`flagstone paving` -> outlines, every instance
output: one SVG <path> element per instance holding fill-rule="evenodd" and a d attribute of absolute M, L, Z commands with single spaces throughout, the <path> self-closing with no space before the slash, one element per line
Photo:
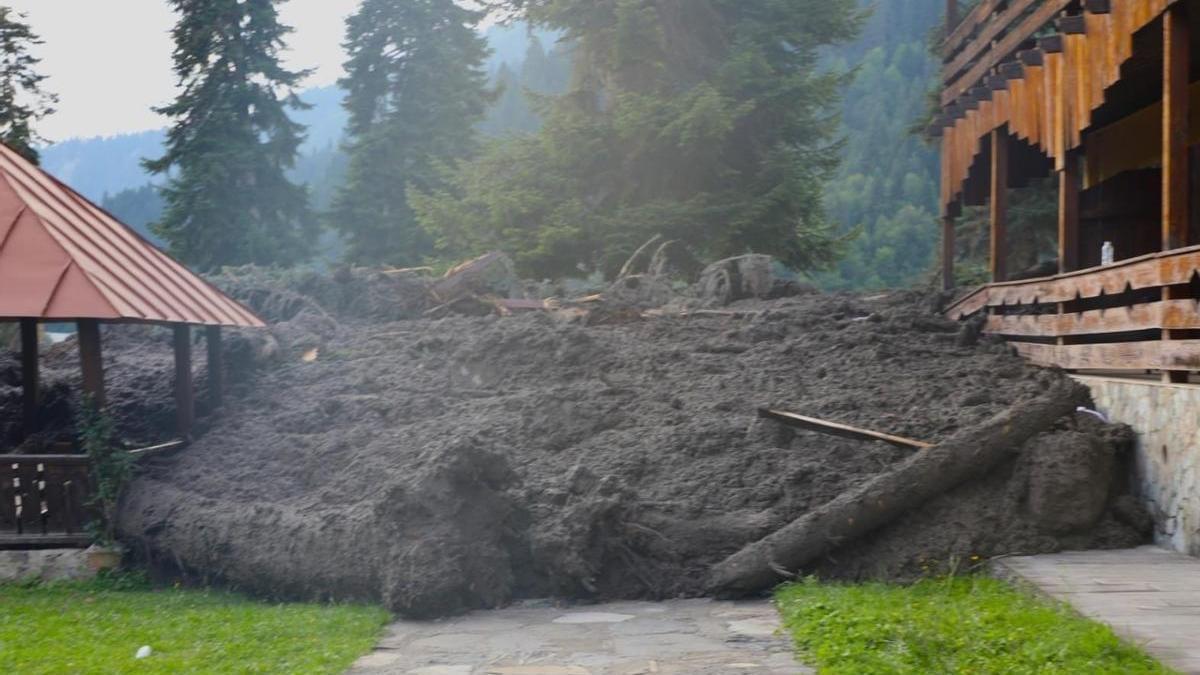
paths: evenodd
<path fill-rule="evenodd" d="M 781 630 L 777 611 L 769 601 L 732 603 L 707 600 L 682 600 L 663 602 L 625 602 L 591 606 L 557 607 L 549 603 L 525 605 L 503 610 L 480 612 L 439 622 L 397 622 L 390 627 L 374 652 L 360 659 L 349 672 L 358 675 L 630 675 L 655 673 L 699 675 L 734 674 L 792 675 L 814 672 L 795 663 L 791 643 Z"/>
<path fill-rule="evenodd" d="M 1074 552 L 1004 559 L 994 564 L 999 575 L 1030 583 L 1045 594 L 1069 603 L 1083 615 L 1111 626 L 1121 636 L 1172 668 L 1184 673 L 1200 673 L 1200 560 L 1154 547 L 1127 550 Z"/>

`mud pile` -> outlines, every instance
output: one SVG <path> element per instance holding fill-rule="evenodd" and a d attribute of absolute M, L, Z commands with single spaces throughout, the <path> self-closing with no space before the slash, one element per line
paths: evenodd
<path fill-rule="evenodd" d="M 268 595 L 380 599 L 407 616 L 436 616 L 528 597 L 623 598 L 701 595 L 711 565 L 909 456 L 908 450 L 796 431 L 756 417 L 756 407 L 768 406 L 937 443 L 1045 390 L 1065 376 L 1027 366 L 1004 345 L 977 341 L 958 325 L 933 317 L 924 298 L 906 292 L 866 297 L 815 294 L 732 303 L 723 314 L 666 315 L 594 325 L 569 312 L 420 319 L 425 303 L 414 280 L 348 275 L 301 280 L 227 279 L 222 283 L 274 321 L 270 348 L 248 346 L 258 371 L 233 395 L 209 431 L 183 453 L 150 461 L 123 505 L 122 526 L 126 539 L 149 560 Z M 1028 443 L 996 472 L 945 494 L 863 540 L 842 545 L 810 572 L 836 578 L 906 578 L 1003 554 L 1136 545 L 1146 537 L 1146 517 L 1124 493 L 1129 432 L 1074 414 Z"/>
<path fill-rule="evenodd" d="M 174 364 L 170 329 L 150 326 L 123 325 L 102 327 L 107 403 L 117 425 L 117 438 L 131 447 L 146 446 L 169 439 L 175 424 L 173 393 Z M 43 348 L 40 359 L 41 402 L 32 434 L 24 434 L 20 358 L 16 352 L 0 352 L 0 452 L 27 454 L 72 452 L 76 447 L 77 432 L 75 424 L 81 405 L 82 378 L 78 346 L 74 339 Z M 201 415 L 209 413 L 204 407 L 206 383 L 204 349 L 199 349 L 194 356 L 198 367 Z"/>

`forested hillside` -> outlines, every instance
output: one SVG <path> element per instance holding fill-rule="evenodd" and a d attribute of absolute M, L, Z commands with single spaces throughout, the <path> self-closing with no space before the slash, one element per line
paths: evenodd
<path fill-rule="evenodd" d="M 909 133 L 910 126 L 926 112 L 926 95 L 938 65 L 928 46 L 932 29 L 941 24 L 944 4 L 941 0 L 888 0 L 875 3 L 872 15 L 859 41 L 838 51 L 838 66 L 859 69 L 855 79 L 844 94 L 843 121 L 846 146 L 840 170 L 825 192 L 830 219 L 840 224 L 844 233 L 859 232 L 834 272 L 822 277 L 823 285 L 835 288 L 897 287 L 911 284 L 932 267 L 938 235 L 937 219 L 938 161 L 936 148 Z"/>
<path fill-rule="evenodd" d="M 908 130 L 925 111 L 927 92 L 938 66 L 929 49 L 930 32 L 941 22 L 942 0 L 891 0 L 876 3 L 859 39 L 832 51 L 828 62 L 836 68 L 856 71 L 854 79 L 845 90 L 842 108 L 843 162 L 825 190 L 828 219 L 850 238 L 844 258 L 830 271 L 819 274 L 820 284 L 832 288 L 867 288 L 909 285 L 931 270 L 937 239 L 937 152 Z M 487 37 L 494 51 L 485 64 L 492 84 L 502 90 L 478 129 L 489 137 L 537 131 L 541 122 L 527 93 L 553 94 L 565 91 L 570 77 L 571 53 L 554 32 L 529 30 L 522 24 L 489 29 Z M 140 229 L 157 217 L 161 205 L 138 161 L 161 152 L 162 132 L 155 131 L 100 139 L 69 140 L 44 149 L 44 166 Z M 340 104 L 343 91 L 334 86 L 306 91 L 302 96 L 314 108 L 297 113 L 297 121 L 307 126 L 307 139 L 290 177 L 308 186 L 313 207 L 326 210 L 337 187 L 345 179 L 346 159 L 340 145 L 347 118 Z"/>

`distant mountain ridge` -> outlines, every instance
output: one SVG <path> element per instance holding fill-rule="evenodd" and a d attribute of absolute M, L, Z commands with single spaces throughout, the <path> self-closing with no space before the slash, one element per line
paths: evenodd
<path fill-rule="evenodd" d="M 152 130 L 143 132 L 104 137 L 68 140 L 48 146 L 41 153 L 42 167 L 92 200 L 101 202 L 106 196 L 141 187 L 154 180 L 141 166 L 142 159 L 162 155 L 166 130 Z M 300 98 L 312 108 L 293 112 L 293 119 L 307 127 L 307 138 L 301 149 L 301 155 L 311 155 L 339 142 L 345 125 L 346 115 L 341 106 L 341 92 L 335 85 L 302 91 Z"/>
<path fill-rule="evenodd" d="M 161 155 L 165 136 L 165 129 L 104 137 L 74 138 L 55 143 L 42 150 L 42 167 L 92 200 L 99 202 L 128 190 L 136 190 L 155 181 L 141 168 L 141 159 Z M 314 157 L 326 157 L 337 150 L 348 118 L 341 105 L 343 93 L 335 84 L 303 91 L 299 97 L 312 108 L 293 112 L 293 119 L 307 127 L 307 135 L 295 173 L 302 178 L 321 173 L 326 169 L 311 166 Z M 485 33 L 494 52 L 485 67 L 493 74 L 503 65 L 518 66 L 523 61 L 532 34 L 549 47 L 556 39 L 556 33 L 540 30 L 530 31 L 525 23 L 492 26 Z M 314 195 L 314 200 L 320 202 L 325 195 Z"/>

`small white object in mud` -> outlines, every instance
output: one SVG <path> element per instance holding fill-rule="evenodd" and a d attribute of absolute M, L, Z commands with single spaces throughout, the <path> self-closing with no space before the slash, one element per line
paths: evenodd
<path fill-rule="evenodd" d="M 1107 424 L 1111 422 L 1106 415 L 1098 411 L 1087 408 L 1083 406 L 1079 406 L 1076 410 L 1080 413 L 1088 414 L 1093 416 Z"/>
<path fill-rule="evenodd" d="M 607 623 L 619 623 L 636 618 L 632 615 L 598 612 L 579 612 L 565 615 L 554 619 L 553 623 L 560 624 L 584 624 Z"/>
<path fill-rule="evenodd" d="M 144 659 L 150 657 L 152 653 L 152 650 L 150 646 L 141 646 L 137 651 L 135 655 L 135 659 Z"/>

